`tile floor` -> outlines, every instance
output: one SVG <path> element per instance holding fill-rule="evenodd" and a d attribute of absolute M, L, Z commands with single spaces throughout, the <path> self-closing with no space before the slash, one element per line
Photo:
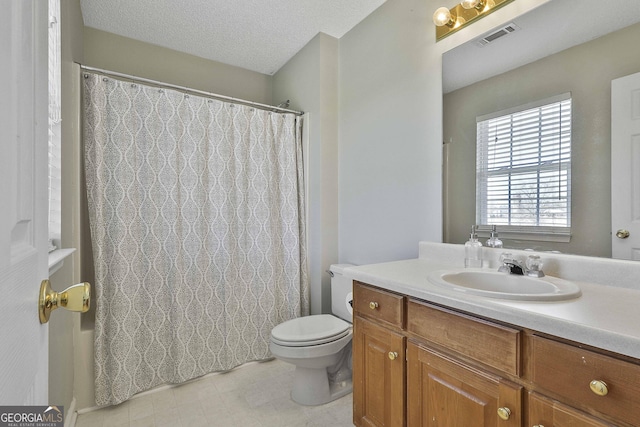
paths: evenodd
<path fill-rule="evenodd" d="M 226 373 L 205 377 L 189 383 L 136 397 L 119 405 L 79 415 L 75 427 L 166 427 L 198 427 L 203 426 L 240 427 L 352 427 L 352 394 L 324 405 L 316 406 L 301 406 L 290 400 L 289 395 L 293 378 L 294 366 L 277 360 L 249 364 Z"/>

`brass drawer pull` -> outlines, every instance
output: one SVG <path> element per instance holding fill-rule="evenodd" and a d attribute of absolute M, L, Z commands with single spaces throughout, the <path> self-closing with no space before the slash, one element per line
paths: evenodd
<path fill-rule="evenodd" d="M 511 413 L 510 409 L 506 407 L 499 407 L 497 411 L 499 418 L 506 421 L 507 420 L 509 420 Z"/>
<path fill-rule="evenodd" d="M 594 380 L 590 382 L 590 388 L 592 392 L 599 396 L 606 396 L 608 393 L 608 388 L 607 384 L 603 381 L 599 380 Z"/>
<path fill-rule="evenodd" d="M 394 360 L 398 357 L 398 353 L 392 351 L 388 353 L 388 356 L 390 360 Z"/>
<path fill-rule="evenodd" d="M 369 308 L 373 310 L 377 309 L 379 306 L 380 305 L 376 302 L 373 302 L 373 301 L 369 303 Z"/>

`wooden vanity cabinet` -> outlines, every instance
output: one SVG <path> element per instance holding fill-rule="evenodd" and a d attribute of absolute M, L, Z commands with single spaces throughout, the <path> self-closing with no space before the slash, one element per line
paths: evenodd
<path fill-rule="evenodd" d="M 521 328 L 481 318 L 354 281 L 354 339 L 353 343 L 354 421 L 355 426 L 494 427 L 640 427 L 640 360 L 618 355 Z"/>
<path fill-rule="evenodd" d="M 406 339 L 402 331 L 404 324 L 404 297 L 395 294 L 354 282 L 353 386 L 353 421 L 356 426 L 395 427 L 405 426 L 406 355 Z"/>

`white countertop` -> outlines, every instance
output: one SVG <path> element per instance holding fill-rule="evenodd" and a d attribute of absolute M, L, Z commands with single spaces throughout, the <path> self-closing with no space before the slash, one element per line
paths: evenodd
<path fill-rule="evenodd" d="M 459 245 L 450 245 L 421 242 L 420 258 L 345 268 L 343 273 L 346 277 L 413 297 L 470 313 L 582 343 L 640 359 L 640 289 L 599 284 L 575 279 L 569 270 L 564 279 L 572 280 L 581 287 L 582 295 L 578 298 L 564 301 L 540 302 L 505 300 L 469 295 L 444 288 L 430 283 L 426 277 L 433 271 L 461 267 L 459 260 L 452 253 L 459 254 Z M 614 267 L 621 265 L 619 260 L 599 260 L 583 257 L 570 258 L 569 263 L 605 263 L 597 266 L 601 269 L 610 264 Z M 548 255 L 551 266 L 555 262 L 564 266 L 563 260 L 571 256 Z M 631 264 L 625 272 L 633 274 L 631 282 L 640 281 L 640 276 L 636 276 L 636 266 Z M 585 272 L 583 266 L 578 265 L 580 271 Z"/>

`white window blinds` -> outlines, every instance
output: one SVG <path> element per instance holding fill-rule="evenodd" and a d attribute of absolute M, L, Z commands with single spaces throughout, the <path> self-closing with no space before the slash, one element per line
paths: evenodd
<path fill-rule="evenodd" d="M 568 233 L 571 220 L 570 206 L 571 202 L 571 99 L 568 93 L 547 100 L 481 117 L 477 119 L 476 220 L 480 225 L 496 225 L 503 230 L 520 230 L 536 233 Z"/>

